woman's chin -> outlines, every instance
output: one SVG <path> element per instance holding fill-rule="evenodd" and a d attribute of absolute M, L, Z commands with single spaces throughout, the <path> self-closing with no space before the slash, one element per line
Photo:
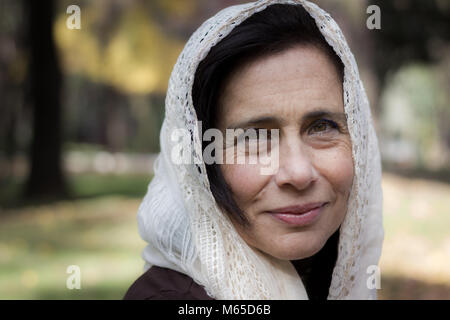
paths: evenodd
<path fill-rule="evenodd" d="M 278 259 L 283 260 L 295 260 L 304 259 L 312 256 L 321 250 L 321 248 L 325 245 L 326 241 L 321 241 L 319 238 L 314 240 L 310 240 L 298 241 L 294 242 L 300 244 L 297 246 L 292 246 L 291 244 L 284 246 L 278 246 L 272 247 L 270 250 L 264 251 L 268 254 Z"/>
<path fill-rule="evenodd" d="M 290 260 L 290 261 L 294 260 L 298 260 L 308 258 L 312 256 L 318 252 L 320 250 L 313 250 L 307 251 L 303 250 L 300 252 L 289 252 L 275 256 L 277 258 L 281 260 Z"/>

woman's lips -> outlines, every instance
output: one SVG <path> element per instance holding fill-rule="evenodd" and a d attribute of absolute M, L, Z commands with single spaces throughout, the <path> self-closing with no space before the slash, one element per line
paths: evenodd
<path fill-rule="evenodd" d="M 312 203 L 304 205 L 287 207 L 278 209 L 272 210 L 268 212 L 274 217 L 286 223 L 297 226 L 304 226 L 308 225 L 312 223 L 316 220 L 323 210 L 323 207 L 328 203 L 323 202 L 321 203 Z"/>

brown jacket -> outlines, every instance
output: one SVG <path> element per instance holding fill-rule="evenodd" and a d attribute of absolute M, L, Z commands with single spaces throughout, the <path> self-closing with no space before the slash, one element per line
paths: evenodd
<path fill-rule="evenodd" d="M 215 300 L 208 296 L 202 286 L 196 283 L 188 276 L 173 270 L 156 266 L 153 266 L 135 281 L 129 289 L 124 298 L 127 300 L 154 300 Z M 291 261 L 302 280 L 310 300 L 326 300 L 331 282 L 333 269 L 336 261 L 338 252 L 337 248 L 339 236 L 339 228 L 328 240 L 324 247 L 316 254 L 308 258 Z"/>
<path fill-rule="evenodd" d="M 188 276 L 173 270 L 156 266 L 153 266 L 148 270 L 135 281 L 128 290 L 123 299 L 126 300 L 214 300 L 213 298 L 209 297 L 203 287 L 196 283 Z"/>

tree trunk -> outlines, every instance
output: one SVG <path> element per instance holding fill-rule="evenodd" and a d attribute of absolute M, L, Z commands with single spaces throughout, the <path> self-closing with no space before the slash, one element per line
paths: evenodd
<path fill-rule="evenodd" d="M 30 151 L 30 169 L 25 191 L 26 197 L 57 197 L 65 195 L 67 190 L 61 161 L 62 147 L 62 129 L 61 122 L 62 114 L 60 97 L 61 93 L 62 77 L 58 62 L 57 51 L 54 43 L 52 30 L 54 11 L 54 2 L 49 0 L 41 1 L 27 0 L 28 26 L 30 60 L 29 71 L 29 100 L 32 106 L 33 118 L 32 140 Z"/>

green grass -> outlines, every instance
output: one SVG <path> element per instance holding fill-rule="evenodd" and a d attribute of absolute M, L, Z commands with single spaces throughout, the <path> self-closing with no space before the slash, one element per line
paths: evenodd
<path fill-rule="evenodd" d="M 37 204 L 21 203 L 15 200 L 14 205 L 0 211 L 0 295 L 0 299 L 121 299 L 130 285 L 141 274 L 143 263 L 140 254 L 145 245 L 137 233 L 136 213 L 141 199 L 145 193 L 151 177 L 145 176 L 115 176 L 83 175 L 71 178 L 71 185 L 75 198 L 71 200 L 63 200 Z M 66 281 L 69 276 L 66 271 L 69 265 L 78 265 L 81 270 L 81 289 L 67 289 Z M 2 194 L 17 195 L 21 183 L 17 183 L 8 191 L 3 190 Z"/>
<path fill-rule="evenodd" d="M 10 217 L 0 225 L 0 299 L 34 299 L 38 298 L 53 299 L 121 299 L 127 289 L 140 273 L 143 263 L 140 257 L 140 252 L 145 244 L 139 237 L 137 231 L 136 214 L 139 201 L 118 196 L 112 196 L 99 199 L 78 200 L 73 202 L 63 202 L 20 210 L 15 217 Z M 70 290 L 66 289 L 67 269 L 71 265 L 78 265 L 81 270 L 81 290 Z"/>
<path fill-rule="evenodd" d="M 449 210 L 450 206 L 450 189 L 449 185 L 444 183 L 430 182 L 423 180 L 416 180 L 390 176 L 388 184 L 384 178 L 384 226 L 387 239 L 397 237 L 403 234 L 411 235 L 425 238 L 432 243 L 436 245 L 449 238 L 450 218 Z"/>
<path fill-rule="evenodd" d="M 78 200 L 84 198 L 91 198 L 115 195 L 135 198 L 139 198 L 145 195 L 148 185 L 151 180 L 151 176 L 143 175 L 118 175 L 110 174 L 106 175 L 94 174 L 82 174 L 68 177 L 69 195 L 68 199 Z M 21 197 L 22 191 L 24 187 L 24 178 L 12 178 L 0 185 L 0 208 L 17 208 L 50 203 L 58 199 L 46 200 L 28 200 Z"/>
<path fill-rule="evenodd" d="M 147 186 L 151 179 L 151 177 L 138 175 L 128 175 L 124 176 L 120 175 L 107 175 L 103 176 L 93 175 L 79 175 L 71 178 L 73 192 L 78 197 L 96 197 L 108 195 L 120 195 L 130 197 L 143 197 L 147 189 Z"/>

